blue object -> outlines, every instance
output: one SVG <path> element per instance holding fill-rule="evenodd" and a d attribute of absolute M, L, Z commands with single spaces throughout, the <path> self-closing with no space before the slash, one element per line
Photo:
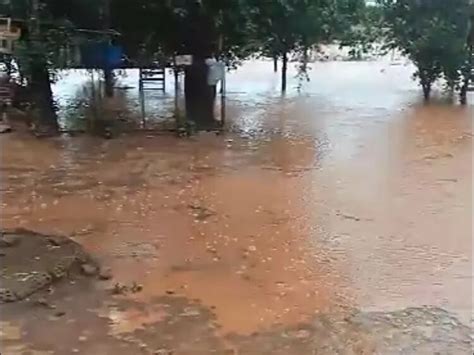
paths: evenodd
<path fill-rule="evenodd" d="M 92 44 L 88 44 L 81 46 L 81 63 L 85 68 L 90 69 L 113 69 L 121 67 L 123 55 L 122 47 L 118 46 L 114 46 L 107 43 L 94 43 Z"/>

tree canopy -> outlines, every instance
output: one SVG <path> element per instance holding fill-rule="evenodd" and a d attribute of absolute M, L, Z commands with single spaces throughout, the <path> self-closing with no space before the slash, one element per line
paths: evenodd
<path fill-rule="evenodd" d="M 286 90 L 286 72 L 290 55 L 300 61 L 304 73 L 310 52 L 322 44 L 337 41 L 341 44 L 353 47 L 353 56 L 357 57 L 375 42 L 384 41 L 388 47 L 398 49 L 417 66 L 416 76 L 424 90 L 425 97 L 429 98 L 432 84 L 439 78 L 444 78 L 451 89 L 459 88 L 470 75 L 471 66 L 466 38 L 469 30 L 470 0 L 377 0 L 377 6 L 368 5 L 362 0 L 114 0 L 5 0 L 0 3 L 0 12 L 22 22 L 24 35 L 14 55 L 21 68 L 23 74 L 36 89 L 45 91 L 50 85 L 49 69 L 59 67 L 61 50 L 78 41 L 85 33 L 78 30 L 99 31 L 94 40 L 112 42 L 111 36 L 102 33 L 111 28 L 120 34 L 115 40 L 123 47 L 130 62 L 138 66 L 158 62 L 169 63 L 176 53 L 215 55 L 231 66 L 252 55 L 261 55 L 282 61 L 282 90 Z M 32 13 L 34 3 L 38 4 L 36 24 Z M 43 110 L 43 116 L 53 116 L 53 110 Z M 52 98 L 40 102 L 49 104 Z M 47 80 L 47 85 L 38 82 Z"/>
<path fill-rule="evenodd" d="M 467 38 L 469 30 L 469 17 L 471 6 L 469 0 L 378 0 L 384 11 L 384 19 L 387 26 L 387 42 L 390 47 L 398 49 L 416 65 L 417 69 L 415 75 L 419 80 L 423 90 L 425 98 L 429 99 L 432 85 L 435 81 L 444 76 L 449 86 L 454 89 L 461 79 L 462 68 L 468 59 L 468 49 Z"/>

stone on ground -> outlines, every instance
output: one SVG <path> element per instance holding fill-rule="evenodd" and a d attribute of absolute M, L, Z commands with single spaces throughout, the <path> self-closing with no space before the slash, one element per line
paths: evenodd
<path fill-rule="evenodd" d="M 83 250 L 81 246 L 67 237 L 49 236 L 26 230 L 18 229 L 19 230 L 1 231 L 0 248 L 2 256 L 2 268 L 0 272 L 0 303 L 15 302 L 26 298 L 32 294 L 47 287 L 53 283 L 62 279 L 66 276 L 72 276 L 79 273 L 85 269 L 97 273 L 98 267 L 87 253 Z"/>

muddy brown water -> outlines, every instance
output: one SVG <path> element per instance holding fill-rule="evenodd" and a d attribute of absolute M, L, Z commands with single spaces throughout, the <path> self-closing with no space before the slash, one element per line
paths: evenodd
<path fill-rule="evenodd" d="M 311 82 L 282 96 L 277 93 L 278 79 L 271 74 L 271 63 L 254 62 L 245 66 L 229 77 L 229 132 L 222 137 L 204 133 L 186 140 L 162 135 L 128 135 L 106 141 L 86 136 L 39 140 L 20 134 L 2 135 L 2 225 L 7 228 L 23 227 L 45 233 L 69 235 L 113 269 L 114 282 L 143 284 L 143 292 L 121 296 L 145 307 L 158 297 L 173 295 L 199 302 L 214 311 L 219 333 L 249 334 L 280 325 L 299 324 L 319 314 L 346 312 L 350 310 L 385 311 L 428 305 L 447 309 L 467 325 L 472 319 L 472 105 L 464 108 L 438 100 L 425 106 L 411 77 L 412 67 L 385 62 L 317 64 L 311 72 Z M 111 333 L 133 332 L 161 320 L 163 310 L 152 306 L 144 313 L 132 307 L 128 312 L 109 314 Z M 292 79 L 292 89 L 298 84 Z"/>

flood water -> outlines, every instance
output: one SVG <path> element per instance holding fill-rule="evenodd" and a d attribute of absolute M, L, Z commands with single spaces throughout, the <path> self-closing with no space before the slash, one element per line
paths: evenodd
<path fill-rule="evenodd" d="M 405 63 L 375 62 L 331 62 L 314 64 L 309 81 L 298 90 L 298 81 L 291 71 L 290 90 L 284 97 L 279 92 L 279 75 L 273 73 L 271 62 L 250 62 L 228 76 L 228 133 L 223 135 L 201 134 L 185 139 L 154 133 L 127 134 L 111 140 L 82 136 L 40 140 L 21 134 L 2 135 L 2 226 L 21 227 L 47 233 L 71 235 L 98 259 L 112 268 L 115 282 L 143 284 L 143 292 L 123 297 L 146 306 L 162 295 L 178 295 L 198 301 L 214 310 L 220 333 L 250 334 L 280 324 L 289 325 L 308 320 L 316 314 L 349 310 L 386 311 L 428 305 L 447 309 L 468 325 L 472 319 L 472 106 L 462 107 L 437 99 L 430 105 L 422 104 L 420 91 L 410 77 L 414 69 Z M 132 332 L 160 319 L 160 309 L 148 308 L 146 312 L 135 309 L 117 314 L 108 313 L 111 333 Z M 166 94 L 152 92 L 147 100 L 147 118 L 152 122 L 166 116 L 173 103 L 172 83 Z M 63 104 L 75 98 L 70 89 L 74 80 L 59 82 L 56 89 Z M 139 113 L 138 95 L 133 88 L 124 92 L 131 111 Z M 126 85 L 136 85 L 132 71 L 121 81 Z M 81 82 L 81 75 L 72 72 L 71 76 Z"/>

